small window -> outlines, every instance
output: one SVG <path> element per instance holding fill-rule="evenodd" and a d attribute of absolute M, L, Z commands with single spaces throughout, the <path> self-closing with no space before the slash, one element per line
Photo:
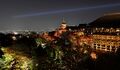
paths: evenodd
<path fill-rule="evenodd" d="M 96 46 L 94 46 L 94 49 L 96 49 Z"/>
<path fill-rule="evenodd" d="M 107 46 L 107 50 L 110 50 L 110 46 Z"/>
<path fill-rule="evenodd" d="M 100 46 L 100 44 L 96 44 L 99 46 Z"/>
<path fill-rule="evenodd" d="M 116 47 L 115 49 L 115 46 L 112 46 L 112 51 L 115 51 Z"/>

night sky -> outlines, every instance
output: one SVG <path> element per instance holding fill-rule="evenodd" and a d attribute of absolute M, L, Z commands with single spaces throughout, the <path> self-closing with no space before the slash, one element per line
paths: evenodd
<path fill-rule="evenodd" d="M 92 21 L 105 14 L 112 13 L 119 13 L 120 11 L 120 0 L 0 0 L 0 31 L 17 30 L 25 30 L 42 31 L 46 31 L 53 30 L 59 26 L 61 22 L 63 17 L 64 17 L 68 25 L 78 25 L 82 23 L 88 23 Z"/>

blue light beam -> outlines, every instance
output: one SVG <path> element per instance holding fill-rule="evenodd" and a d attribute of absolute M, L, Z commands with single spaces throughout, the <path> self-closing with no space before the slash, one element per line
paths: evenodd
<path fill-rule="evenodd" d="M 30 17 L 33 16 L 40 16 L 53 14 L 62 13 L 73 12 L 85 10 L 89 10 L 93 9 L 104 8 L 113 7 L 120 6 L 120 3 L 116 3 L 118 4 L 110 4 L 104 5 L 94 6 L 88 7 L 78 8 L 70 9 L 56 10 L 43 12 L 35 13 L 30 14 L 26 14 L 14 16 L 16 18 Z"/>

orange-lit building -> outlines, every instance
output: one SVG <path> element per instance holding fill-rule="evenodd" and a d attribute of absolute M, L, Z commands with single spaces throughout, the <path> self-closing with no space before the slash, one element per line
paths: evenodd
<path fill-rule="evenodd" d="M 61 34 L 67 31 L 67 24 L 65 20 L 63 18 L 61 25 L 60 24 L 59 28 L 57 28 L 54 34 L 55 37 L 61 37 Z"/>
<path fill-rule="evenodd" d="M 116 52 L 119 47 L 120 49 L 120 14 L 108 14 L 110 15 L 105 15 L 101 17 L 94 21 L 95 22 L 90 23 L 91 33 L 93 37 L 93 42 L 91 46 L 93 49 L 102 51 L 115 52 Z"/>
<path fill-rule="evenodd" d="M 90 45 L 92 49 L 101 51 L 112 52 L 116 52 L 119 47 L 120 49 L 120 14 L 108 14 L 110 15 L 105 15 L 92 22 L 88 24 L 79 24 L 79 26 L 68 26 L 65 20 L 63 19 L 61 24 L 60 25 L 55 31 L 51 32 L 52 35 L 50 36 L 45 34 L 45 36 L 48 40 L 49 39 L 51 38 L 49 37 L 54 37 L 52 38 L 51 39 L 52 40 L 56 38 L 62 38 L 60 37 L 64 34 L 62 33 L 69 32 L 68 38 L 69 36 L 71 40 L 75 45 L 80 46 L 83 44 L 85 44 Z"/>

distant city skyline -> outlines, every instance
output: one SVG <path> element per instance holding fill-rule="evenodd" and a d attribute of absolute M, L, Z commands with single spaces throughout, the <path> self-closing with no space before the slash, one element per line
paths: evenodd
<path fill-rule="evenodd" d="M 0 1 L 0 10 L 1 8 L 0 15 L 0 31 L 7 31 L 24 30 L 41 31 L 48 31 L 56 29 L 60 24 L 62 21 L 63 16 L 68 24 L 69 25 L 78 25 L 82 23 L 89 23 L 98 18 L 104 15 L 104 14 L 111 13 L 119 13 L 120 11 L 120 1 L 118 0 L 101 0 L 103 1 L 95 0 L 91 1 L 87 0 L 52 0 L 40 0 L 42 1 L 36 0 L 37 1 L 31 0 L 18 0 L 20 1 L 12 0 L 3 0 L 5 1 Z"/>

